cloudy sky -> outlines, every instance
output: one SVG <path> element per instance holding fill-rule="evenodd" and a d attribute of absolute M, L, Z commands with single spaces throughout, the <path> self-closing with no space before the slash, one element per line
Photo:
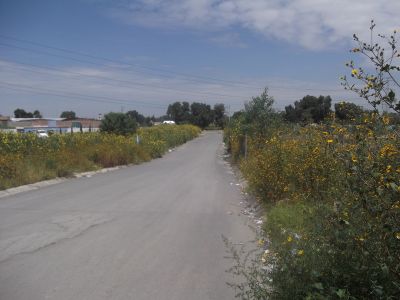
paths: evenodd
<path fill-rule="evenodd" d="M 48 117 L 55 117 L 65 110 L 75 110 L 79 116 L 93 117 L 112 111 L 137 110 L 147 115 L 163 115 L 169 103 L 176 101 L 197 101 L 211 104 L 223 102 L 232 112 L 241 109 L 244 102 L 261 93 L 263 87 L 268 87 L 278 110 L 306 95 L 331 95 L 335 102 L 345 100 L 363 104 L 362 100 L 342 89 L 339 77 L 348 73 L 344 63 L 355 58 L 348 50 L 353 47 L 352 33 L 368 38 L 369 20 L 374 19 L 377 24 L 376 32 L 389 33 L 399 27 L 400 1 L 396 0 L 162 0 L 0 0 L 0 114 L 9 115 L 18 107 L 31 111 L 37 109 Z"/>

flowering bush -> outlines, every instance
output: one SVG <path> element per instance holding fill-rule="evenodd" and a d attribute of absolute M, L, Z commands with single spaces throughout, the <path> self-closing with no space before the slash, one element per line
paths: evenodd
<path fill-rule="evenodd" d="M 264 230 L 270 240 L 269 257 L 262 256 L 263 262 L 273 262 L 274 268 L 270 275 L 272 288 L 268 293 L 272 299 L 333 299 L 337 298 L 354 299 L 381 299 L 398 298 L 400 294 L 400 149 L 399 133 L 389 125 L 389 119 L 375 114 L 366 114 L 358 125 L 342 125 L 332 120 L 329 124 L 304 127 L 282 125 L 266 136 L 248 137 L 248 158 L 240 160 L 240 167 L 249 184 L 249 188 L 268 208 Z M 231 129 L 229 138 L 234 146 L 239 139 Z M 231 152 L 238 151 L 238 147 L 231 147 Z M 239 153 L 233 153 L 233 157 L 238 157 Z"/>
<path fill-rule="evenodd" d="M 139 129 L 137 133 L 141 142 L 137 144 L 135 135 L 125 136 L 102 133 L 92 133 L 53 135 L 47 138 L 40 138 L 33 134 L 0 133 L 0 189 L 34 182 L 59 176 L 67 176 L 76 172 L 132 163 L 138 163 L 159 157 L 169 149 L 185 142 L 199 135 L 200 129 L 192 125 L 170 126 L 159 126 Z"/>

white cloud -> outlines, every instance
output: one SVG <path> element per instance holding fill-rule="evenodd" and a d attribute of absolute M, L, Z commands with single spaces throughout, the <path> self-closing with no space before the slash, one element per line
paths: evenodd
<path fill-rule="evenodd" d="M 319 49 L 333 46 L 350 40 L 354 32 L 366 36 L 370 20 L 375 19 L 380 32 L 389 32 L 400 26 L 398 22 L 398 14 L 400 10 L 400 0 L 394 0 L 256 0 L 135 0 L 125 0 L 115 5 L 115 1 L 111 2 L 113 16 L 126 22 L 139 24 L 144 26 L 173 27 L 181 27 L 204 30 L 232 30 L 237 26 L 263 35 L 268 38 L 273 38 L 302 46 L 309 49 Z"/>

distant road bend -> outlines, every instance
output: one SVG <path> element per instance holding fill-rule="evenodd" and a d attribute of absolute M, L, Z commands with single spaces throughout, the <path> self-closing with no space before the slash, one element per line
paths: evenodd
<path fill-rule="evenodd" d="M 220 235 L 224 235 L 235 241 L 248 241 L 252 236 L 243 216 L 239 216 L 241 196 L 239 187 L 234 184 L 234 176 L 222 159 L 223 150 L 221 132 L 207 132 L 202 136 L 151 162 L 87 178 L 72 179 L 56 185 L 0 199 L 0 300 L 79 299 L 202 299 L 234 299 L 234 293 L 225 283 L 232 278 L 225 271 L 232 263 L 224 258 L 226 251 Z"/>

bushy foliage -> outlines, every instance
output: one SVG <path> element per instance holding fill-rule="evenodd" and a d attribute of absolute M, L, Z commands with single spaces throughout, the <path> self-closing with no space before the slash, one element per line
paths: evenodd
<path fill-rule="evenodd" d="M 231 153 L 235 162 L 245 153 L 245 140 L 248 135 L 249 139 L 253 136 L 262 135 L 267 135 L 281 124 L 281 115 L 275 112 L 273 108 L 274 98 L 268 95 L 268 90 L 266 87 L 260 96 L 253 97 L 252 100 L 246 103 L 244 110 L 234 113 L 228 125 L 224 131 L 224 138 L 228 149 Z"/>
<path fill-rule="evenodd" d="M 202 128 L 206 128 L 209 124 L 213 122 L 214 118 L 214 113 L 210 106 L 206 104 L 202 103 L 194 102 L 190 105 L 191 112 L 190 121 L 191 124 L 198 126 Z"/>
<path fill-rule="evenodd" d="M 274 112 L 273 107 L 274 101 L 273 97 L 268 94 L 268 90 L 266 87 L 260 96 L 252 97 L 252 100 L 246 103 L 243 113 L 241 115 L 242 119 L 242 123 L 245 124 L 244 128 L 247 133 L 251 133 L 255 134 L 267 131 L 269 128 L 274 118 Z"/>
<path fill-rule="evenodd" d="M 72 120 L 76 118 L 76 113 L 73 111 L 64 111 L 60 114 L 60 118 L 65 118 L 69 120 Z"/>
<path fill-rule="evenodd" d="M 338 119 L 348 123 L 355 122 L 359 123 L 361 120 L 362 116 L 364 112 L 363 108 L 353 103 L 342 101 L 344 102 L 336 103 L 335 106 L 335 115 Z"/>
<path fill-rule="evenodd" d="M 175 147 L 188 141 L 192 139 L 197 136 L 200 132 L 200 128 L 192 125 L 161 125 L 148 128 L 142 128 L 138 130 L 138 134 L 141 140 L 141 146 L 153 157 L 159 157 L 169 149 Z"/>
<path fill-rule="evenodd" d="M 366 113 L 360 125 L 343 126 L 332 120 L 329 125 L 310 126 L 306 127 L 283 125 L 266 135 L 253 136 L 248 141 L 248 158 L 240 163 L 241 169 L 248 182 L 251 191 L 268 206 L 264 229 L 270 241 L 267 255 L 260 257 L 264 262 L 273 264 L 273 271 L 267 275 L 263 270 L 263 264 L 260 260 L 259 275 L 251 278 L 267 277 L 273 280 L 268 287 L 253 282 L 248 284 L 261 290 L 272 299 L 394 299 L 400 297 L 400 178 L 400 144 L 398 132 L 388 126 L 390 119 Z"/>
<path fill-rule="evenodd" d="M 129 118 L 133 119 L 139 126 L 146 127 L 151 126 L 155 118 L 153 117 L 146 117 L 135 110 L 131 110 L 133 111 L 128 111 L 126 114 Z"/>
<path fill-rule="evenodd" d="M 329 114 L 330 99 L 307 99 L 286 108 L 286 119 L 294 122 L 271 127 L 266 131 L 251 135 L 247 140 L 248 155 L 245 160 L 241 154 L 242 132 L 249 125 L 239 121 L 240 115 L 226 132 L 226 140 L 232 155 L 238 162 L 253 194 L 267 206 L 263 235 L 255 264 L 246 265 L 233 250 L 236 263 L 235 272 L 243 276 L 244 281 L 232 285 L 239 290 L 238 296 L 244 299 L 400 299 L 400 136 L 398 124 L 399 101 L 395 91 L 400 87 L 398 77 L 400 69 L 397 63 L 400 56 L 397 48 L 396 31 L 389 37 L 377 36 L 389 45 L 388 49 L 373 40 L 375 23 L 371 22 L 371 42 L 364 42 L 354 35 L 357 46 L 352 52 L 361 54 L 368 58 L 374 67 L 373 71 L 357 67 L 353 61 L 347 64 L 351 69 L 351 79 L 342 78 L 343 85 L 368 101 L 376 109 L 374 113 L 362 112 L 360 108 L 351 104 L 340 104 L 336 106 L 336 116 Z M 379 104 L 383 104 L 398 113 L 378 113 Z M 307 125 L 309 119 L 316 123 L 322 120 L 323 115 L 324 123 Z"/>
<path fill-rule="evenodd" d="M 31 112 L 26 112 L 24 109 L 18 108 L 14 111 L 14 114 L 15 118 L 42 118 L 42 117 L 41 113 L 37 110 L 36 109 L 33 113 Z"/>
<path fill-rule="evenodd" d="M 136 144 L 136 135 L 120 135 L 105 133 L 92 133 L 53 135 L 47 138 L 40 138 L 33 134 L 0 133 L 0 189 L 2 189 L 52 178 L 59 176 L 68 176 L 75 172 L 97 169 L 103 167 L 110 167 L 118 165 L 143 162 L 162 155 L 169 149 L 185 142 L 199 135 L 200 129 L 191 125 L 173 126 L 168 125 L 139 129 L 137 133 L 140 138 L 140 143 Z"/>
<path fill-rule="evenodd" d="M 214 118 L 215 126 L 219 127 L 220 128 L 224 128 L 226 119 L 225 112 L 225 108 L 224 104 L 220 103 L 216 104 L 215 104 L 213 109 L 214 113 Z"/>
<path fill-rule="evenodd" d="M 331 111 L 330 109 L 332 100 L 330 96 L 321 96 L 317 97 L 308 95 L 299 100 L 301 101 L 295 101 L 294 106 L 290 105 L 285 107 L 285 119 L 288 121 L 298 123 L 319 123 L 323 121 L 327 117 Z"/>
<path fill-rule="evenodd" d="M 125 135 L 130 134 L 135 132 L 137 128 L 136 120 L 130 117 L 126 114 L 122 113 L 109 112 L 111 113 L 106 114 L 103 119 L 100 125 L 100 130 L 103 132 Z"/>

